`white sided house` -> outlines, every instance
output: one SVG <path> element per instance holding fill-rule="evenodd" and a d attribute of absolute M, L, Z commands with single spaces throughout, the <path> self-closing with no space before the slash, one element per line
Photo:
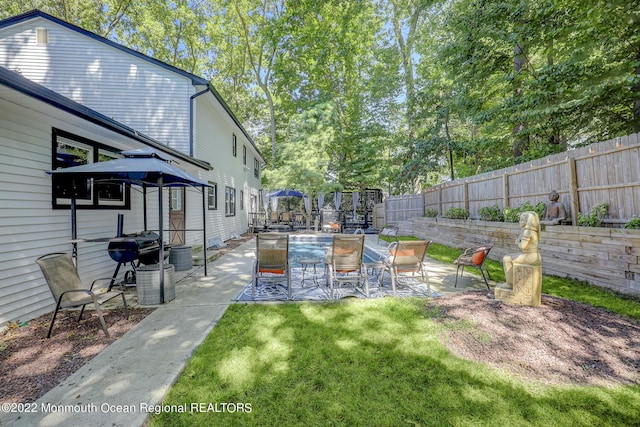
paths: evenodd
<path fill-rule="evenodd" d="M 63 194 L 64 189 L 46 171 L 78 164 L 97 162 L 117 158 L 122 150 L 150 147 L 173 159 L 177 166 L 212 185 L 205 196 L 207 240 L 224 240 L 246 231 L 250 208 L 257 209 L 260 186 L 260 170 L 265 160 L 238 120 L 208 81 L 117 44 L 39 11 L 33 11 L 0 22 L 0 182 L 0 328 L 12 321 L 24 321 L 53 310 L 54 304 L 43 277 L 33 259 L 47 252 L 71 252 L 70 200 Z M 78 203 L 77 238 L 92 239 L 116 236 L 118 214 L 124 214 L 124 233 L 143 231 L 143 195 L 134 188 L 96 183 Z M 164 189 L 167 204 L 162 225 L 167 243 L 197 246 L 203 242 L 203 197 L 200 189 Z M 84 281 L 112 275 L 116 264 L 108 255 L 105 243 L 83 242 L 78 245 L 78 267 Z M 147 198 L 147 228 L 158 231 L 157 189 L 150 189 Z"/>

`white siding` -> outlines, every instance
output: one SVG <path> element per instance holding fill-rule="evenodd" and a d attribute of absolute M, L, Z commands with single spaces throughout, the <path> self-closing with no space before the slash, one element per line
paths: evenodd
<path fill-rule="evenodd" d="M 32 312 L 43 314 L 51 309 L 51 297 L 43 292 L 47 290 L 38 276 L 39 272 L 32 260 L 42 253 L 43 247 L 47 245 L 44 239 L 58 239 L 64 231 L 64 218 L 52 212 L 45 216 L 41 215 L 43 209 L 51 210 L 50 194 L 46 194 L 45 187 L 50 180 L 43 172 L 50 164 L 51 147 L 45 147 L 42 141 L 50 138 L 50 131 L 43 127 L 38 128 L 17 122 L 18 116 L 4 117 L 0 114 L 0 149 L 3 154 L 0 158 L 0 241 L 0 326 L 8 321 L 20 319 Z M 60 246 L 52 245 L 51 250 L 63 250 Z"/>
<path fill-rule="evenodd" d="M 72 250 L 70 210 L 53 210 L 51 198 L 51 178 L 44 172 L 51 168 L 51 135 L 53 127 L 120 149 L 139 148 L 142 144 L 70 116 L 50 106 L 45 107 L 32 100 L 23 103 L 5 99 L 0 85 L 0 222 L 0 328 L 10 321 L 27 320 L 52 310 L 54 305 L 43 277 L 33 259 L 45 253 Z M 190 79 L 47 20 L 38 18 L 0 31 L 0 66 L 18 71 L 24 76 L 134 129 L 185 153 L 190 153 L 190 97 L 195 91 Z M 218 237 L 224 240 L 247 230 L 250 196 L 259 194 L 260 182 L 253 174 L 254 160 L 258 154 L 237 125 L 210 92 L 195 99 L 195 157 L 210 163 L 215 169 L 206 171 L 185 163 L 178 165 L 194 175 L 218 185 L 218 210 L 206 210 L 208 239 Z M 131 191 L 131 210 L 79 210 L 77 216 L 78 238 L 109 237 L 115 235 L 118 212 L 124 213 L 125 234 L 143 230 L 143 200 L 140 191 Z M 111 277 L 116 265 L 107 254 L 106 243 L 80 243 L 78 247 L 78 267 L 82 279 L 88 283 L 99 277 Z M 186 196 L 186 228 L 192 230 L 186 233 L 187 245 L 202 245 L 202 190 L 188 188 Z M 158 230 L 158 190 L 150 189 L 147 197 L 148 229 Z M 225 217 L 225 186 L 236 188 L 236 198 L 244 192 L 244 210 L 237 199 L 235 216 Z M 48 28 L 49 44 L 44 46 L 36 44 L 36 28 Z M 168 228 L 168 189 L 163 191 L 164 229 Z M 232 156 L 231 142 L 234 132 L 237 138 L 237 157 Z M 247 164 L 243 165 L 242 146 L 247 146 Z"/>
<path fill-rule="evenodd" d="M 25 77 L 118 121 L 189 155 L 190 97 L 195 91 L 190 80 L 185 77 L 91 38 L 40 17 L 0 31 L 0 66 L 13 70 L 18 70 Z M 36 45 L 36 28 L 46 28 L 49 33 L 49 45 Z"/>
<path fill-rule="evenodd" d="M 197 98 L 195 109 L 196 123 L 195 139 L 196 153 L 197 157 L 210 163 L 214 169 L 207 173 L 201 172 L 199 177 L 218 184 L 218 210 L 207 210 L 208 220 L 208 237 L 219 237 L 226 241 L 233 234 L 240 234 L 246 232 L 248 227 L 248 215 L 250 208 L 250 194 L 258 195 L 260 186 L 259 179 L 253 177 L 253 158 L 258 155 L 244 135 L 222 108 L 212 94 Z M 225 217 L 225 188 L 228 186 L 236 189 L 236 216 Z M 237 139 L 237 157 L 232 156 L 232 137 L 235 132 Z M 243 165 L 243 146 L 247 146 L 247 165 Z M 241 190 L 244 194 L 244 209 L 240 209 L 240 200 Z"/>
<path fill-rule="evenodd" d="M 51 169 L 51 146 L 52 124 L 65 127 L 64 123 L 0 98 L 0 164 L 0 328 L 10 321 L 25 321 L 51 311 L 55 306 L 40 270 L 34 262 L 35 258 L 48 252 L 71 252 L 71 223 L 69 210 L 52 210 L 51 191 L 51 177 L 44 172 Z M 139 191 L 132 191 L 132 210 L 79 210 L 77 214 L 77 229 L 79 239 L 115 236 L 118 212 L 124 213 L 125 232 L 129 233 L 143 230 L 142 197 Z M 97 278 L 109 277 L 113 274 L 116 264 L 108 255 L 105 243 L 80 243 L 78 247 L 78 268 L 82 279 L 88 283 Z M 151 190 L 148 199 L 148 228 L 157 229 L 157 190 Z M 84 137 L 95 139 L 97 135 L 85 132 Z M 168 212 L 168 198 L 165 190 L 165 212 Z M 79 132 L 68 125 L 65 130 Z"/>

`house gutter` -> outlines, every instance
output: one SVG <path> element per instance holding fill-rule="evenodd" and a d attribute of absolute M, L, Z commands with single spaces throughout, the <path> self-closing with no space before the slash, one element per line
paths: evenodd
<path fill-rule="evenodd" d="M 190 97 L 190 118 L 189 141 L 189 148 L 191 157 L 195 157 L 195 152 L 194 131 L 195 127 L 194 104 L 194 100 L 198 97 L 210 91 L 208 85 L 205 89 L 201 91 L 196 93 Z"/>

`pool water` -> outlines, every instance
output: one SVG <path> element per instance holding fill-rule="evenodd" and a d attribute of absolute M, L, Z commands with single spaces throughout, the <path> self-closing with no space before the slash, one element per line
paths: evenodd
<path fill-rule="evenodd" d="M 299 259 L 319 259 L 324 261 L 326 250 L 332 247 L 332 236 L 290 236 L 289 243 L 289 258 L 291 267 L 302 267 L 297 261 Z M 366 247 L 366 244 L 363 258 L 364 262 L 372 262 L 380 259 L 379 255 L 374 251 Z M 324 262 L 319 267 L 324 268 Z"/>

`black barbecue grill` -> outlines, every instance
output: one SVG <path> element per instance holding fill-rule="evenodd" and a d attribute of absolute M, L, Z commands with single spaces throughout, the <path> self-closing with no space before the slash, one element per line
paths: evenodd
<path fill-rule="evenodd" d="M 149 231 L 144 231 L 133 234 L 125 234 L 120 237 L 110 239 L 108 247 L 109 256 L 118 263 L 115 271 L 113 275 L 109 289 L 114 286 L 115 280 L 122 265 L 129 263 L 133 270 L 133 280 L 127 280 L 127 284 L 135 284 L 136 260 L 138 266 L 142 264 L 146 265 L 159 263 L 160 239 L 157 233 Z M 166 260 L 170 252 L 170 247 L 165 246 L 164 251 L 164 257 Z"/>

